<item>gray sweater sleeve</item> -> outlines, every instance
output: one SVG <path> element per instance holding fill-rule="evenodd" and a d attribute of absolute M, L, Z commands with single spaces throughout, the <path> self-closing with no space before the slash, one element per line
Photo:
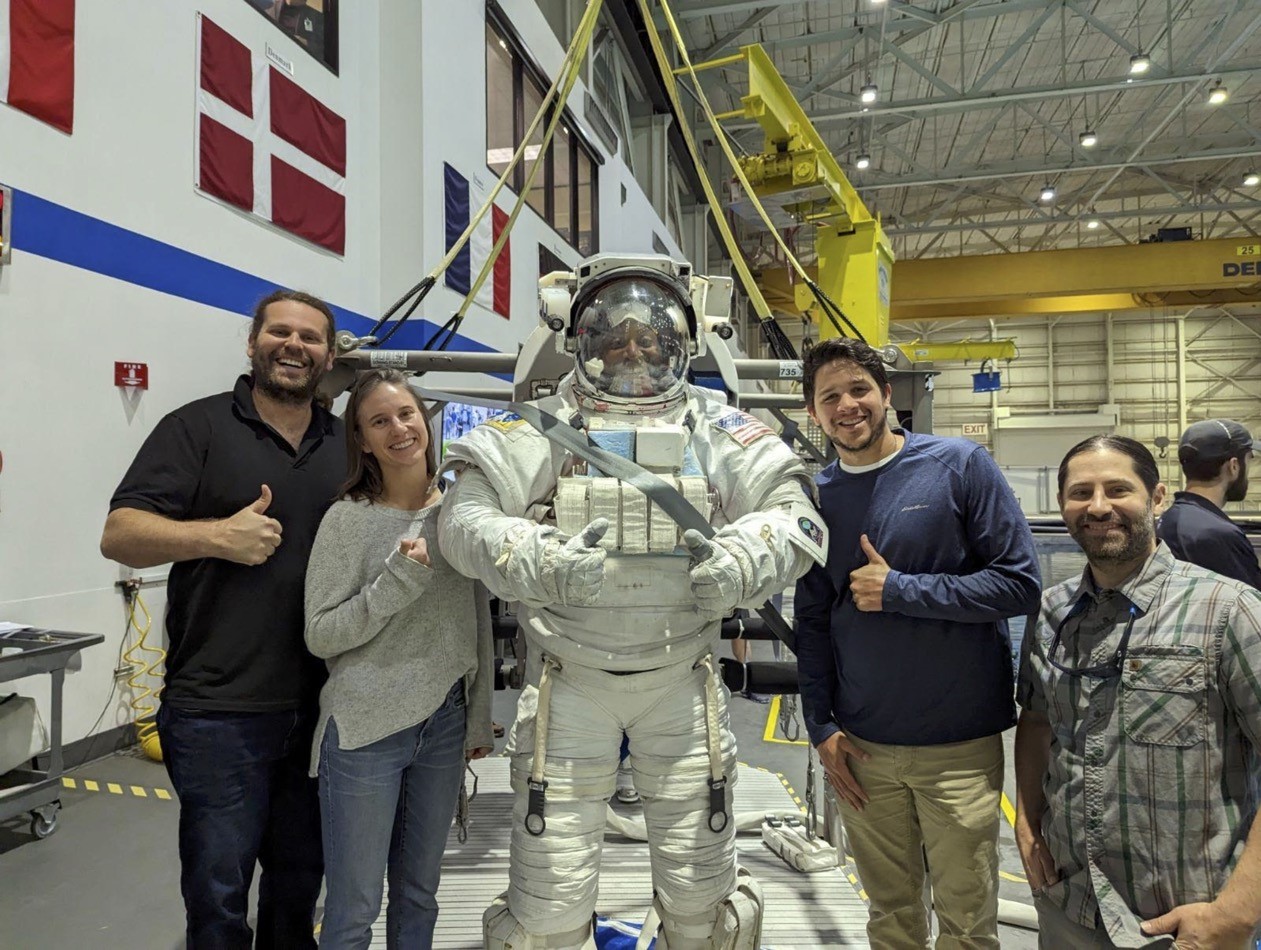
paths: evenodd
<path fill-rule="evenodd" d="M 478 669 L 466 685 L 467 729 L 465 746 L 467 750 L 494 747 L 492 716 L 492 696 L 494 687 L 495 673 L 489 591 L 478 581 L 475 585 Z"/>
<path fill-rule="evenodd" d="M 434 572 L 394 549 L 379 567 L 369 566 L 367 579 L 351 569 L 345 554 L 362 551 L 371 539 L 372 531 L 365 519 L 353 517 L 353 502 L 340 502 L 331 507 L 321 524 L 310 555 L 305 583 L 306 642 L 311 654 L 327 660 L 371 641 L 394 615 L 417 599 L 429 586 Z"/>

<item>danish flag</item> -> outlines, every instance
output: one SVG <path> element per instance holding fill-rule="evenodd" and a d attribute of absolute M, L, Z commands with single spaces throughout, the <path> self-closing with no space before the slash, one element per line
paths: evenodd
<path fill-rule="evenodd" d="M 67 133 L 72 131 L 74 98 L 75 0 L 0 0 L 0 100 Z"/>
<path fill-rule="evenodd" d="M 206 17 L 198 15 L 197 187 L 207 194 L 249 212 L 340 255 L 345 251 L 345 185 L 347 136 L 345 120 L 296 84 L 293 80 Z"/>

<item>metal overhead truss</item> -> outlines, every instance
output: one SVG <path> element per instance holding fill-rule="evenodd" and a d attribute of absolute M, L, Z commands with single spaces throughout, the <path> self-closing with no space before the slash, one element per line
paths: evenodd
<path fill-rule="evenodd" d="M 865 0 L 840 0 L 825 4 L 782 0 L 682 0 L 674 6 L 697 50 L 713 56 L 737 43 L 761 42 L 830 150 L 845 164 L 860 150 L 871 154 L 871 168 L 851 176 L 866 205 L 882 215 L 899 257 L 1075 243 L 1086 236 L 1072 222 L 1094 211 L 1110 239 L 1134 240 L 1155 214 L 1213 216 L 1214 233 L 1248 233 L 1257 197 L 1225 189 L 1253 165 L 1261 168 L 1261 133 L 1248 111 L 1261 70 L 1261 4 L 1244 0 L 922 0 L 874 5 Z M 703 77 L 712 98 L 737 105 L 738 91 L 718 72 Z M 1232 91 L 1228 103 L 1212 110 L 1200 105 L 1210 85 L 1219 79 Z M 866 106 L 858 101 L 857 86 L 867 80 L 879 83 L 880 100 Z M 1036 191 L 1045 182 L 1054 182 L 1059 196 L 1050 208 L 1035 206 Z M 1142 51 L 1152 63 L 1143 76 L 1127 76 L 1129 58 Z M 749 121 L 728 124 L 746 146 L 759 129 Z M 1077 135 L 1089 126 L 1099 130 L 1099 146 L 1084 150 Z M 956 234 L 959 241 L 942 242 L 942 232 Z"/>

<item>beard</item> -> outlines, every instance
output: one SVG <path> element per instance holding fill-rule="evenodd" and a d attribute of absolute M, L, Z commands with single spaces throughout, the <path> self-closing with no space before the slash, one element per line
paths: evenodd
<path fill-rule="evenodd" d="M 1099 519 L 1083 516 L 1068 526 L 1069 533 L 1083 550 L 1091 562 L 1110 563 L 1123 563 L 1146 558 L 1152 550 L 1155 537 L 1154 508 L 1149 501 L 1144 517 L 1136 520 L 1114 513 L 1111 518 Z M 1120 530 L 1098 535 L 1086 531 L 1084 526 L 1104 523 L 1115 525 Z"/>
<path fill-rule="evenodd" d="M 257 350 L 251 360 L 251 365 L 255 388 L 275 400 L 296 405 L 310 402 L 323 375 L 323 367 L 310 361 L 305 376 L 297 378 L 288 378 L 279 369 L 278 360 L 283 357 L 284 353 L 275 353 L 269 356 Z M 304 355 L 298 359 L 307 359 Z"/>
<path fill-rule="evenodd" d="M 1226 488 L 1224 500 L 1227 502 L 1237 502 L 1245 499 L 1249 486 L 1247 468 L 1242 466 L 1239 474 Z"/>
<path fill-rule="evenodd" d="M 606 368 L 597 382 L 598 389 L 610 395 L 631 398 L 660 395 L 670 388 L 676 381 L 667 363 L 654 364 L 644 360 L 635 360 L 620 363 Z"/>
<path fill-rule="evenodd" d="M 860 453 L 874 445 L 883 437 L 888 428 L 887 421 L 888 410 L 882 406 L 878 415 L 873 413 L 869 420 L 869 431 L 867 436 L 856 441 L 845 441 L 842 435 L 827 435 L 829 440 L 838 452 Z"/>

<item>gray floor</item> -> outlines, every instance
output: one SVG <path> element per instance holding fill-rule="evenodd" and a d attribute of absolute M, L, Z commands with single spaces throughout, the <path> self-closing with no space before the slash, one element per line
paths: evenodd
<path fill-rule="evenodd" d="M 176 846 L 177 812 L 175 801 L 158 797 L 170 787 L 163 767 L 131 754 L 119 754 L 87 764 L 70 775 L 76 787 L 65 789 L 58 831 L 42 842 L 31 835 L 28 821 L 15 819 L 0 826 L 0 947 L 52 950 L 86 947 L 176 948 L 183 946 Z M 731 706 L 742 762 L 781 775 L 784 783 L 801 798 L 806 786 L 806 746 L 764 740 L 771 708 L 736 697 Z M 1003 872 L 1002 896 L 1029 902 L 1010 828 L 1005 820 L 1000 852 Z M 1001 945 L 1019 950 L 1036 947 L 1036 934 L 1004 926 Z M 496 719 L 510 722 L 515 694 L 497 693 Z M 1010 776 L 1011 735 L 1006 736 Z M 1014 795 L 1009 777 L 1008 798 Z"/>

